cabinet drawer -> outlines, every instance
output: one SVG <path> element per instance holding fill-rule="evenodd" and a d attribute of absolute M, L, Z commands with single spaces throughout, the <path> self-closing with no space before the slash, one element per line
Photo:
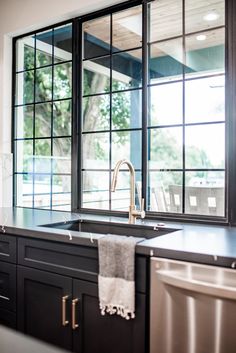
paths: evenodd
<path fill-rule="evenodd" d="M 0 262 L 0 308 L 15 311 L 16 307 L 16 265 L 10 264 L 4 262 Z"/>
<path fill-rule="evenodd" d="M 45 270 L 69 276 L 94 282 L 97 282 L 98 270 L 99 270 L 98 257 L 98 252 L 97 248 L 92 248 L 83 246 L 62 244 L 60 243 L 20 238 L 18 242 L 18 263 L 24 266 Z M 147 259 L 144 257 L 137 257 L 136 262 L 136 287 L 137 291 L 144 292 L 146 291 L 146 263 Z"/>
<path fill-rule="evenodd" d="M 44 241 L 36 240 L 31 240 L 24 238 L 20 238 L 18 242 L 18 263 L 22 265 L 58 273 L 61 274 L 92 281 L 96 281 L 97 279 L 98 266 L 97 251 L 95 248 L 84 247 Z"/>
<path fill-rule="evenodd" d="M 7 262 L 16 263 L 16 239 L 14 236 L 4 235 L 6 234 L 1 234 L 0 239 L 0 260 L 2 260 Z"/>

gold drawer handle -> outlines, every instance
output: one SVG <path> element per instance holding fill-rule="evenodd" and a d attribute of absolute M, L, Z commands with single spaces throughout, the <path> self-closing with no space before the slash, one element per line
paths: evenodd
<path fill-rule="evenodd" d="M 74 330 L 78 328 L 79 326 L 76 322 L 76 306 L 79 301 L 79 299 L 77 298 L 75 299 L 73 299 L 72 302 L 72 329 Z"/>
<path fill-rule="evenodd" d="M 62 326 L 67 326 L 69 323 L 68 319 L 67 321 L 66 318 L 66 304 L 69 297 L 68 295 L 64 296 L 62 298 Z"/>

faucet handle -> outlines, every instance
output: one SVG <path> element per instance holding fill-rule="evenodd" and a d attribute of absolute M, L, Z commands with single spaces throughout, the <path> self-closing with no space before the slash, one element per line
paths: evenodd
<path fill-rule="evenodd" d="M 145 202 L 144 198 L 141 199 L 141 200 L 140 215 L 141 219 L 145 218 L 144 201 Z"/>

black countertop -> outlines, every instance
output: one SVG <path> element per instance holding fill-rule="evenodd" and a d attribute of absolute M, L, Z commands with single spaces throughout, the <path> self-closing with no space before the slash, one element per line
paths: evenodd
<path fill-rule="evenodd" d="M 166 222 L 163 229 L 167 228 L 178 229 L 174 232 L 151 239 L 140 241 L 136 247 L 136 253 L 149 256 L 157 256 L 180 260 L 189 261 L 227 267 L 236 267 L 234 261 L 236 261 L 236 227 L 195 224 L 189 224 Z M 4 233 L 42 239 L 81 245 L 88 246 L 97 247 L 97 240 L 104 235 L 99 234 L 71 231 L 47 227 L 42 227 L 41 225 L 65 222 L 65 223 L 81 219 L 92 220 L 103 222 L 127 223 L 127 219 L 114 217 L 51 211 L 19 208 L 0 208 L 0 233 Z M 143 221 L 138 220 L 137 225 L 145 225 L 153 227 L 158 224 L 158 220 L 154 221 L 147 220 Z"/>

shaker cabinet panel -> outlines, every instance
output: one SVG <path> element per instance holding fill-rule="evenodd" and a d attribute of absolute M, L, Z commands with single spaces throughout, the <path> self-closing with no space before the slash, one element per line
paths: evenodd
<path fill-rule="evenodd" d="M 24 268 L 20 266 L 18 268 L 18 328 L 23 332 L 39 339 L 66 349 L 71 350 L 72 336 L 70 323 L 71 319 L 71 314 L 69 298 L 71 298 L 72 288 L 72 279 L 63 276 L 29 268 Z"/>
<path fill-rule="evenodd" d="M 0 308 L 8 310 L 15 311 L 16 309 L 16 265 L 0 261 Z"/>
<path fill-rule="evenodd" d="M 3 261 L 14 263 L 16 262 L 16 239 L 14 236 L 3 234 L 1 234 L 0 241 L 0 260 Z"/>
<path fill-rule="evenodd" d="M 0 308 L 0 325 L 2 325 L 7 326 L 13 329 L 17 328 L 16 327 L 16 314 L 13 312 Z"/>
<path fill-rule="evenodd" d="M 76 301 L 74 309 L 75 326 L 73 332 L 73 350 L 77 353 L 122 353 L 145 353 L 145 307 L 146 295 L 136 293 L 136 315 L 135 319 L 127 320 L 116 315 L 102 315 L 99 308 L 98 287 L 96 284 L 77 280 L 73 280 L 73 297 Z"/>
<path fill-rule="evenodd" d="M 18 242 L 18 261 L 21 265 L 61 274 L 67 276 L 74 277 L 91 281 L 96 281 L 97 279 L 98 266 L 97 249 L 88 247 L 84 247 L 53 242 L 32 239 L 20 238 Z"/>

